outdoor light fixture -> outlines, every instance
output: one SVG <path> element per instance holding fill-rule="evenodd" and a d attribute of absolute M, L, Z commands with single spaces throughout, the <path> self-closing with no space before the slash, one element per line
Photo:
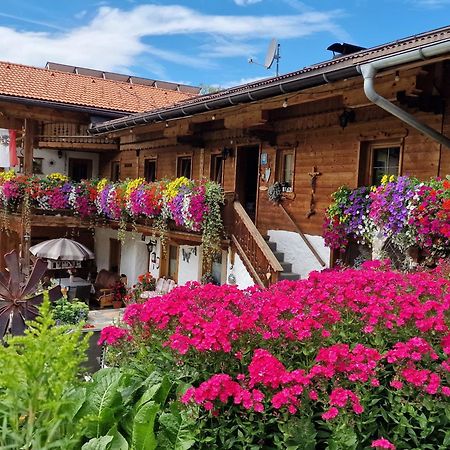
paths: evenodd
<path fill-rule="evenodd" d="M 355 120 L 355 114 L 354 110 L 344 110 L 339 116 L 339 121 L 340 125 L 343 129 L 347 127 L 348 123 L 353 123 Z"/>
<path fill-rule="evenodd" d="M 157 243 L 155 240 L 150 240 L 146 245 L 149 253 L 153 253 L 156 249 Z"/>
<path fill-rule="evenodd" d="M 232 148 L 226 147 L 224 147 L 221 154 L 222 160 L 226 160 L 228 157 L 232 155 Z"/>
<path fill-rule="evenodd" d="M 57 154 L 59 159 L 61 159 L 63 157 L 63 153 L 62 150 L 58 150 Z"/>

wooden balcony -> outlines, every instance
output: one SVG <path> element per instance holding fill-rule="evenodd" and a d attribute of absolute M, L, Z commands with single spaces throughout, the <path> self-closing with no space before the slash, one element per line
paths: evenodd
<path fill-rule="evenodd" d="M 41 128 L 41 134 L 37 136 L 39 148 L 50 148 L 99 151 L 118 150 L 119 146 L 117 139 L 113 139 L 106 137 L 99 137 L 88 135 L 88 125 L 71 123 L 50 123 L 48 124 L 43 124 Z"/>

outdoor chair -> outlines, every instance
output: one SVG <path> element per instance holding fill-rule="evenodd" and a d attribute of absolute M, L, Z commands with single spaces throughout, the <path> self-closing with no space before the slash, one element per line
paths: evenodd
<path fill-rule="evenodd" d="M 108 306 L 113 306 L 114 294 L 113 292 L 107 293 L 106 292 L 98 298 L 98 301 L 101 309 Z"/>
<path fill-rule="evenodd" d="M 177 285 L 174 280 L 170 279 L 166 279 L 162 277 L 158 279 L 155 287 L 155 291 L 145 291 L 142 295 L 141 293 L 141 298 L 151 298 L 167 294 L 168 293 L 172 291 Z"/>
<path fill-rule="evenodd" d="M 75 298 L 79 299 L 80 301 L 84 301 L 85 303 L 89 305 L 89 301 L 91 293 L 91 285 L 85 285 L 81 286 L 77 286 L 75 289 Z M 69 290 L 71 291 L 74 289 L 72 288 Z"/>
<path fill-rule="evenodd" d="M 113 293 L 116 282 L 120 279 L 118 274 L 109 271 L 102 268 L 98 274 L 94 283 L 95 296 L 98 301 L 100 297 L 106 294 Z"/>

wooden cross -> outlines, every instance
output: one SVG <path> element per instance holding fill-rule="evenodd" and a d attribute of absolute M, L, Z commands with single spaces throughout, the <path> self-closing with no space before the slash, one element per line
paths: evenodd
<path fill-rule="evenodd" d="M 311 178 L 311 191 L 310 208 L 309 212 L 307 214 L 307 218 L 309 218 L 316 213 L 315 208 L 315 196 L 317 181 L 318 176 L 322 175 L 321 174 L 317 169 L 315 165 L 312 169 L 312 171 L 308 174 Z"/>

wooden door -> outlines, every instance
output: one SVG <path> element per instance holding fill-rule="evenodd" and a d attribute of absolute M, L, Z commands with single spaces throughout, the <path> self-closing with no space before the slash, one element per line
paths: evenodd
<path fill-rule="evenodd" d="M 259 177 L 259 156 L 260 150 L 259 145 L 254 145 L 250 146 L 237 147 L 236 162 L 236 192 L 237 198 L 251 219 L 256 223 L 257 200 Z"/>
<path fill-rule="evenodd" d="M 112 272 L 116 273 L 120 273 L 121 248 L 121 242 L 117 239 L 110 238 L 110 242 L 109 263 L 109 270 Z"/>

